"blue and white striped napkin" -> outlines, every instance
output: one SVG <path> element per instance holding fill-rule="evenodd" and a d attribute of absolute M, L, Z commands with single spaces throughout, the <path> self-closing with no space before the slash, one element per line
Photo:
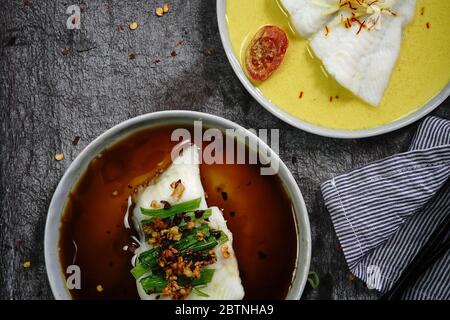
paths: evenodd
<path fill-rule="evenodd" d="M 322 192 L 348 265 L 352 273 L 367 283 L 369 287 L 385 292 L 389 290 L 432 233 L 450 212 L 450 121 L 435 117 L 428 117 L 421 125 L 408 151 L 371 164 L 346 174 L 334 178 L 322 184 Z M 404 294 L 403 299 L 450 299 L 450 255 L 448 251 L 439 261 L 422 275 L 415 285 Z"/>

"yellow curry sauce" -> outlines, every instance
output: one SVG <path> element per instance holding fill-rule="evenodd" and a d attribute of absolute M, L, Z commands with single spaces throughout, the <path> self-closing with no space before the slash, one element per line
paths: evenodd
<path fill-rule="evenodd" d="M 341 86 L 330 76 L 325 73 L 319 60 L 310 53 L 307 46 L 308 42 L 297 35 L 279 1 L 275 0 L 227 0 L 227 16 L 229 33 L 234 52 L 242 63 L 247 44 L 261 26 L 271 24 L 281 27 L 288 33 L 290 43 L 284 60 L 279 69 L 267 80 L 255 85 L 265 96 L 281 109 L 300 119 L 323 127 L 350 130 L 373 128 L 395 121 L 417 110 L 436 95 L 450 82 L 450 60 L 448 55 L 450 51 L 450 1 L 434 0 L 418 0 L 414 19 L 407 27 L 404 32 L 401 52 L 387 90 L 379 107 L 370 106 Z"/>

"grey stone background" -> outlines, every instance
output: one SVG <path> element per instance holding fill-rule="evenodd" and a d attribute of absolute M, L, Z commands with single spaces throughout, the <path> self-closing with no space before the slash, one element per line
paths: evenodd
<path fill-rule="evenodd" d="M 319 190 L 320 183 L 333 176 L 406 149 L 418 124 L 387 135 L 370 139 L 346 141 L 318 137 L 291 127 L 269 114 L 250 97 L 238 80 L 228 63 L 220 42 L 213 0 L 169 0 L 171 12 L 160 19 L 153 14 L 154 8 L 164 2 L 153 0 L 68 1 L 58 0 L 0 0 L 0 202 L 2 210 L 0 214 L 0 299 L 52 299 L 45 271 L 43 246 L 44 228 L 48 205 L 58 182 L 71 162 L 89 142 L 107 129 L 131 117 L 159 110 L 182 109 L 202 111 L 224 117 L 248 128 L 279 128 L 281 132 L 280 155 L 294 175 L 306 199 L 312 227 L 313 253 L 311 269 L 320 275 L 321 283 L 318 289 L 306 289 L 304 299 L 376 299 L 378 295 L 350 276 Z M 81 31 L 69 31 L 66 27 L 66 8 L 73 3 L 82 7 Z M 450 119 L 449 100 L 434 113 Z M 53 159 L 55 152 L 64 152 L 65 160 L 58 162 Z M 138 29 L 132 32 L 127 27 L 132 20 L 139 23 Z M 21 264 L 28 259 L 32 266 L 26 270 Z M 71 144 L 75 136 L 82 137 L 78 145 Z M 129 54 L 135 53 L 135 59 L 130 61 Z"/>

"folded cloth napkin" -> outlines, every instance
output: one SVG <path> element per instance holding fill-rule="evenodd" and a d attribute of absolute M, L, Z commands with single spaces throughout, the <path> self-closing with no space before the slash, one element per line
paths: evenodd
<path fill-rule="evenodd" d="M 392 286 L 438 226 L 450 212 L 450 121 L 435 117 L 428 117 L 420 126 L 408 151 L 371 164 L 346 174 L 334 178 L 324 183 L 321 187 L 326 206 L 329 211 L 349 268 L 354 275 L 366 282 L 368 286 L 386 293 Z M 450 254 L 448 252 L 425 272 L 415 284 L 404 293 L 403 299 L 450 299 Z"/>

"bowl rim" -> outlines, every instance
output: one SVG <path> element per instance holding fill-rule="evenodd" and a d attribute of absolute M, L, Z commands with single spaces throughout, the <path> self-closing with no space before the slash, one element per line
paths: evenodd
<path fill-rule="evenodd" d="M 278 174 L 292 202 L 297 234 L 297 257 L 291 286 L 285 300 L 299 300 L 302 294 L 308 277 L 311 255 L 311 234 L 308 213 L 302 194 L 293 176 L 285 164 L 269 146 L 250 131 L 231 121 L 215 115 L 192 111 L 174 110 L 149 113 L 138 116 L 117 124 L 100 135 L 86 146 L 68 167 L 58 184 L 51 201 L 46 219 L 44 239 L 44 250 L 46 271 L 50 286 L 55 299 L 60 300 L 67 300 L 72 298 L 66 286 L 66 281 L 59 257 L 59 248 L 60 225 L 68 195 L 86 169 L 89 164 L 100 152 L 131 134 L 138 131 L 159 126 L 163 124 L 186 123 L 196 120 L 202 120 L 207 125 L 216 125 L 220 128 L 233 128 L 245 132 L 251 140 L 258 142 L 263 152 L 268 152 L 279 164 L 279 170 Z"/>
<path fill-rule="evenodd" d="M 347 139 L 353 139 L 366 138 L 380 135 L 400 129 L 413 123 L 419 120 L 434 110 L 445 101 L 450 94 L 450 82 L 438 93 L 424 105 L 413 112 L 399 119 L 389 123 L 373 128 L 358 130 L 347 130 L 327 128 L 304 121 L 284 111 L 263 95 L 250 81 L 243 70 L 239 61 L 234 54 L 228 32 L 226 10 L 226 0 L 216 0 L 216 9 L 219 31 L 221 39 L 226 55 L 231 66 L 241 83 L 255 100 L 268 111 L 276 117 L 292 126 L 307 132 L 321 136 L 332 138 Z"/>

